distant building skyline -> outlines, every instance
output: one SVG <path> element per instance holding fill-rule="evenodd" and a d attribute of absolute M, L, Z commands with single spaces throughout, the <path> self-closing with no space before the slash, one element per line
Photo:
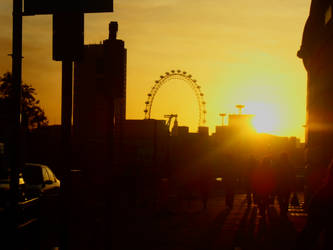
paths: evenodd
<path fill-rule="evenodd" d="M 216 0 L 198 3 L 191 1 L 157 1 L 153 0 L 137 1 L 123 0 L 114 2 L 114 12 L 107 14 L 85 14 L 85 44 L 98 43 L 107 37 L 106 26 L 110 20 L 117 20 L 122 27 L 119 34 L 129 50 L 127 84 L 127 119 L 141 119 L 147 93 L 157 78 L 166 71 L 173 69 L 181 69 L 193 73 L 202 87 L 207 103 L 207 124 L 212 131 L 220 119 L 218 115 L 220 111 L 234 112 L 234 104 L 241 103 L 246 105 L 249 113 L 259 116 L 265 115 L 271 119 L 270 114 L 278 120 L 267 125 L 262 131 L 278 135 L 304 137 L 306 89 L 306 74 L 301 61 L 297 59 L 296 53 L 300 46 L 300 42 L 305 21 L 309 12 L 310 0 L 278 1 L 255 0 L 250 3 L 245 0 L 224 1 Z M 45 15 L 23 17 L 23 81 L 32 84 L 51 124 L 60 124 L 61 64 L 52 60 L 52 16 Z M 197 111 L 193 109 L 196 100 L 188 86 L 179 83 L 175 89 L 171 84 L 161 89 L 151 117 L 158 119 L 171 112 L 179 114 L 180 125 L 187 124 L 192 132 L 197 128 Z M 0 72 L 7 72 L 11 67 L 11 30 L 12 0 L 2 0 L 0 12 Z M 173 103 L 169 102 L 173 95 Z"/>

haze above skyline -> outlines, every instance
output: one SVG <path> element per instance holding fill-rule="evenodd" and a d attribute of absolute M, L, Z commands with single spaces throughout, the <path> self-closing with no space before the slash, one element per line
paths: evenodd
<path fill-rule="evenodd" d="M 167 71 L 180 69 L 192 74 L 202 88 L 207 104 L 207 123 L 211 133 L 215 131 L 215 126 L 222 124 L 218 113 L 237 113 L 236 104 L 245 104 L 244 113 L 255 114 L 261 127 L 258 131 L 284 136 L 296 136 L 304 140 L 304 131 L 306 104 L 306 73 L 301 60 L 296 57 L 296 53 L 300 46 L 304 24 L 309 13 L 310 0 L 279 1 L 267 0 L 211 0 L 207 1 L 171 0 L 167 1 L 145 0 L 135 2 L 127 0 L 118 1 L 114 0 L 114 13 L 85 15 L 85 44 L 99 43 L 108 37 L 108 22 L 117 21 L 119 25 L 118 39 L 124 40 L 128 52 L 127 73 L 127 119 L 142 119 L 147 95 L 156 80 Z M 32 16 L 23 18 L 23 81 L 30 84 L 35 88 L 42 105 L 51 124 L 60 124 L 61 63 L 52 61 L 52 16 Z M 194 92 L 187 85 L 180 81 L 173 80 L 159 90 L 153 105 L 152 118 L 163 119 L 163 114 L 178 113 L 179 125 L 188 125 L 192 131 L 196 130 L 198 118 L 198 107 Z M 11 51 L 11 24 L 12 0 L 4 0 L 1 5 L 0 14 L 0 75 L 11 70 L 11 59 L 8 55 Z"/>

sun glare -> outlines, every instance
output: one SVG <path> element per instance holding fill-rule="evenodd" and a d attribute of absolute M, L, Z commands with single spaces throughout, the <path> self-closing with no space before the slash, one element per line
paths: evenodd
<path fill-rule="evenodd" d="M 258 133 L 268 133 L 275 134 L 278 132 L 279 124 L 278 115 L 275 108 L 271 104 L 263 103 L 247 103 L 246 106 L 247 113 L 252 114 L 254 115 L 253 122 L 252 122 L 254 127 Z"/>

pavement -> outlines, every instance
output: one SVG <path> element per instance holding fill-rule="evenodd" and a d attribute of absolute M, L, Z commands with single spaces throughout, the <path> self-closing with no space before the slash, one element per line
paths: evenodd
<path fill-rule="evenodd" d="M 203 211 L 201 201 L 197 199 L 189 201 L 179 201 L 169 202 L 167 209 L 159 213 L 143 213 L 134 215 L 126 222 L 122 223 L 110 234 L 110 249 L 138 249 L 171 250 L 210 250 L 221 249 L 240 250 L 251 249 L 262 250 L 281 249 L 286 250 L 294 248 L 297 240 L 298 235 L 303 228 L 306 222 L 307 215 L 303 209 L 303 195 L 299 193 L 300 205 L 296 207 L 289 207 L 288 216 L 282 218 L 279 214 L 279 207 L 277 201 L 269 207 L 268 212 L 264 217 L 260 216 L 258 209 L 255 205 L 247 206 L 245 194 L 236 194 L 233 209 L 228 209 L 225 205 L 223 196 L 217 196 L 209 200 L 207 209 Z"/>
<path fill-rule="evenodd" d="M 289 206 L 288 217 L 280 217 L 279 212 L 279 206 L 276 200 L 269 208 L 266 216 L 260 216 L 258 208 L 252 204 L 248 207 L 245 194 L 236 194 L 233 209 L 225 207 L 224 194 L 217 194 L 209 199 L 207 209 L 204 210 L 201 201 L 195 197 L 190 200 L 180 200 L 172 197 L 168 200 L 167 205 L 156 210 L 142 209 L 121 209 L 112 212 L 107 209 L 98 208 L 95 212 L 91 210 L 83 213 L 72 213 L 70 220 L 76 225 L 71 237 L 71 249 L 93 249 L 132 250 L 140 249 L 149 250 L 249 250 L 255 249 L 260 250 L 291 250 L 295 247 L 298 235 L 306 223 L 307 215 L 303 208 L 303 195 L 299 192 L 300 205 L 295 207 Z M 22 243 L 20 249 L 40 249 L 44 250 L 55 249 L 59 244 L 59 233 L 56 224 L 60 222 L 58 217 L 44 215 L 47 220 L 41 220 L 32 227 L 26 227 Z"/>

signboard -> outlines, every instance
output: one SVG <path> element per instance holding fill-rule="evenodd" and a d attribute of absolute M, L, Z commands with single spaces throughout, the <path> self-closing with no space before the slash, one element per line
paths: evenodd
<path fill-rule="evenodd" d="M 78 61 L 80 58 L 83 51 L 84 43 L 84 13 L 62 13 L 60 14 L 54 14 L 53 17 L 53 60 L 58 61 L 68 60 L 73 61 Z"/>
<path fill-rule="evenodd" d="M 113 0 L 24 0 L 24 12 L 23 10 L 24 15 L 35 15 L 44 14 L 65 13 L 71 13 L 75 12 L 84 13 L 110 12 L 113 12 Z"/>

